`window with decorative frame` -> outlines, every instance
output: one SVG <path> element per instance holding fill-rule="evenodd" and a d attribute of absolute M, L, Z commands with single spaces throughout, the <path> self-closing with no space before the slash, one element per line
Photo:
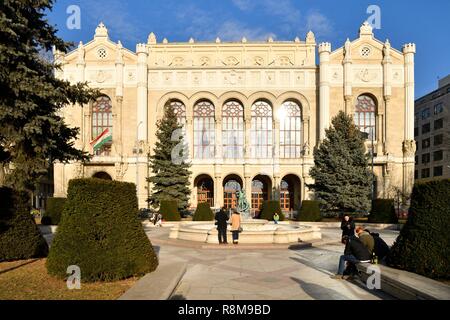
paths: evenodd
<path fill-rule="evenodd" d="M 92 125 L 91 136 L 92 140 L 97 139 L 107 128 L 109 131 L 112 135 L 113 126 L 112 107 L 112 103 L 110 98 L 106 95 L 102 95 L 96 99 L 93 103 L 92 108 Z M 95 155 L 109 155 L 111 151 L 111 147 L 112 143 L 109 142 L 102 145 L 102 147 L 95 151 Z"/>
<path fill-rule="evenodd" d="M 199 159 L 211 159 L 215 157 L 215 110 L 214 105 L 210 102 L 205 100 L 197 103 L 194 107 L 194 158 Z"/>
<path fill-rule="evenodd" d="M 185 105 L 181 102 L 177 100 L 171 100 L 173 101 L 169 101 L 166 105 L 166 107 L 168 106 L 172 108 L 177 118 L 177 123 L 182 126 L 183 126 L 183 130 L 185 133 L 186 121 L 186 109 Z"/>
<path fill-rule="evenodd" d="M 296 102 L 292 101 L 287 101 L 282 104 L 281 108 L 280 117 L 280 158 L 300 158 L 302 150 L 301 131 L 302 130 L 301 125 L 301 108 Z"/>
<path fill-rule="evenodd" d="M 224 159 L 238 159 L 243 158 L 244 154 L 245 135 L 244 114 L 244 108 L 242 104 L 234 99 L 224 104 L 222 110 L 222 133 L 223 155 Z"/>
<path fill-rule="evenodd" d="M 253 159 L 269 158 L 273 158 L 273 115 L 272 106 L 268 103 L 261 100 L 254 103 L 251 110 L 252 119 L 251 122 L 251 155 Z"/>
<path fill-rule="evenodd" d="M 364 132 L 368 134 L 368 140 L 375 139 L 376 135 L 376 128 L 375 124 L 376 114 L 376 107 L 377 109 L 376 103 L 372 97 L 366 94 L 362 94 L 357 99 L 357 103 L 355 107 L 355 111 L 354 118 L 355 124 L 361 132 Z"/>

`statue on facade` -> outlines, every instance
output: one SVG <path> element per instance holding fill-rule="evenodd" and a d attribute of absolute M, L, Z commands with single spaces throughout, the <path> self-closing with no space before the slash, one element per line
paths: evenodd
<path fill-rule="evenodd" d="M 250 219 L 250 206 L 246 198 L 245 190 L 240 190 L 236 192 L 236 194 L 238 199 L 238 203 L 237 210 L 241 215 L 244 220 Z"/>

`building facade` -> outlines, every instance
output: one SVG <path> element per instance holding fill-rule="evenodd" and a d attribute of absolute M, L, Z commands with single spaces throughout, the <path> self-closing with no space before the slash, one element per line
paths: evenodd
<path fill-rule="evenodd" d="M 439 81 L 438 89 L 415 101 L 415 117 L 414 122 L 415 126 L 414 131 L 417 151 L 415 158 L 415 170 L 414 175 L 416 180 L 423 181 L 446 178 L 450 178 L 450 79 L 450 75 Z"/>
<path fill-rule="evenodd" d="M 392 48 L 388 40 L 382 42 L 376 39 L 369 24 L 364 22 L 359 31 L 359 37 L 352 41 L 347 40 L 343 46 L 333 51 L 330 43 L 317 44 L 313 33 L 309 32 L 304 40 L 251 42 L 244 38 L 240 42 L 224 43 L 219 38 L 212 42 L 171 43 L 166 39 L 159 43 L 152 32 L 146 44 L 139 44 L 133 52 L 110 40 L 105 25 L 99 24 L 92 41 L 65 55 L 55 51 L 55 59 L 64 66 L 56 75 L 71 82 L 86 81 L 93 87 L 101 89 L 103 95 L 87 106 L 67 106 L 62 113 L 69 124 L 80 128 L 80 136 L 75 146 L 92 153 L 90 142 L 107 129 L 112 132 L 112 142 L 98 150 L 90 163 L 55 164 L 55 196 L 66 196 L 69 179 L 80 177 L 100 177 L 137 183 L 139 207 L 147 207 L 146 200 L 151 188 L 146 181 L 148 174 L 148 156 L 153 150 L 157 121 L 162 117 L 165 106 L 170 105 L 174 108 L 188 144 L 193 173 L 191 179 L 191 207 L 206 201 L 215 207 L 235 206 L 235 191 L 244 188 L 254 211 L 264 199 L 279 198 L 285 211 L 297 209 L 303 199 L 315 197 L 306 185 L 313 182 L 308 172 L 313 165 L 312 149 L 323 139 L 332 118 L 341 110 L 355 117 L 356 124 L 370 135 L 366 146 L 371 150 L 373 136 L 375 187 L 376 195 L 383 198 L 392 184 L 408 191 L 412 187 L 414 175 L 414 44 L 406 44 L 401 51 Z M 318 49 L 319 63 L 315 62 Z"/>

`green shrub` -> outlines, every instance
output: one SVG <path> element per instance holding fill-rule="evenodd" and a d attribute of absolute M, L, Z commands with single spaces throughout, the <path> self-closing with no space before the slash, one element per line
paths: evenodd
<path fill-rule="evenodd" d="M 413 189 L 408 219 L 396 240 L 388 256 L 387 261 L 390 266 L 397 268 L 406 270 L 432 278 L 441 279 L 450 279 L 450 192 L 450 179 L 416 184 Z"/>
<path fill-rule="evenodd" d="M 25 193 L 20 193 L 8 188 L 0 188 L 0 261 L 6 261 L 24 259 L 39 258 L 47 256 L 48 252 L 48 245 L 40 232 L 30 212 L 29 196 Z"/>
<path fill-rule="evenodd" d="M 372 209 L 370 214 L 368 217 L 368 223 L 377 223 L 394 224 L 398 223 L 398 218 L 395 211 L 394 200 L 392 199 L 376 199 L 372 201 Z"/>
<path fill-rule="evenodd" d="M 112 281 L 145 274 L 154 271 L 158 264 L 158 259 L 138 217 L 138 204 L 135 185 L 131 183 L 93 179 L 77 179 L 69 181 L 68 196 L 62 217 L 47 260 L 47 269 L 50 274 L 60 278 L 66 278 L 68 266 L 75 265 L 80 267 L 82 280 L 86 282 L 95 281 Z"/>
<path fill-rule="evenodd" d="M 213 221 L 214 219 L 214 214 L 211 209 L 208 203 L 199 203 L 197 207 L 195 212 L 193 216 L 193 221 Z"/>
<path fill-rule="evenodd" d="M 301 221 L 314 222 L 321 221 L 320 204 L 321 203 L 317 201 L 307 200 L 303 200 L 302 205 L 297 216 L 297 221 Z"/>
<path fill-rule="evenodd" d="M 265 219 L 263 220 L 273 221 L 273 217 L 275 213 L 275 212 L 279 214 L 280 217 L 279 221 L 284 221 L 285 219 L 284 215 L 281 210 L 280 201 L 270 200 L 268 201 L 264 201 L 262 207 L 261 212 L 259 216 L 259 219 Z"/>
<path fill-rule="evenodd" d="M 161 201 L 160 208 L 159 212 L 160 212 L 163 218 L 163 220 L 168 221 L 180 221 L 181 219 L 180 213 L 179 213 L 178 209 L 178 205 L 176 201 L 163 201 L 165 200 Z"/>
<path fill-rule="evenodd" d="M 47 208 L 42 218 L 41 224 L 46 225 L 58 225 L 60 221 L 66 200 L 66 198 L 49 198 L 47 201 Z"/>

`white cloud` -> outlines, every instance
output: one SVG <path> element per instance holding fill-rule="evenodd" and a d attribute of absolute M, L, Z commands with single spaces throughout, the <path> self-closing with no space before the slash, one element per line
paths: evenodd
<path fill-rule="evenodd" d="M 251 41 L 265 40 L 269 37 L 276 38 L 275 34 L 268 31 L 262 28 L 253 28 L 246 26 L 242 23 L 234 20 L 230 20 L 225 22 L 217 29 L 217 36 L 221 38 L 221 40 L 228 41 L 238 41 L 245 37 Z"/>
<path fill-rule="evenodd" d="M 330 35 L 332 31 L 332 25 L 328 18 L 319 12 L 317 11 L 310 11 L 307 16 L 306 19 L 306 32 L 310 30 L 312 30 L 315 34 L 317 38 L 325 37 Z"/>
<path fill-rule="evenodd" d="M 232 0 L 233 4 L 241 10 L 243 11 L 247 11 L 254 8 L 255 2 L 256 1 L 248 0 Z"/>

